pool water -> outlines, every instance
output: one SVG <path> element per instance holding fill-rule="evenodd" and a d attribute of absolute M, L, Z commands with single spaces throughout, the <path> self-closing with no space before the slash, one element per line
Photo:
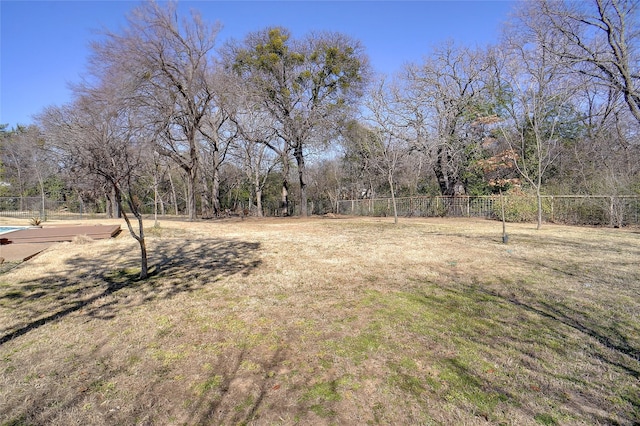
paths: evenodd
<path fill-rule="evenodd" d="M 27 229 L 25 227 L 15 226 L 0 226 L 0 234 L 2 234 L 18 230 L 25 229 Z"/>

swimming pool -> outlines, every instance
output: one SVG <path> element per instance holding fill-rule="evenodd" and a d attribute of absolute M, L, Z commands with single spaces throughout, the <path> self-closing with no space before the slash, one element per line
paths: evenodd
<path fill-rule="evenodd" d="M 18 230 L 26 229 L 28 227 L 16 226 L 0 226 L 0 235 L 6 233 Z"/>

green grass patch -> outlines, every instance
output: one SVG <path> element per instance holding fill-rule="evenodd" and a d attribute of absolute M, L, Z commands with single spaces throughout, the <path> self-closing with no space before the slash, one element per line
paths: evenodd
<path fill-rule="evenodd" d="M 198 396 L 202 396 L 205 394 L 218 389 L 221 385 L 224 378 L 220 375 L 214 375 L 204 381 L 197 383 L 193 386 L 194 393 Z"/>
<path fill-rule="evenodd" d="M 549 426 L 553 426 L 558 424 L 558 423 L 554 418 L 554 417 L 548 414 L 543 413 L 539 413 L 534 415 L 534 420 L 538 423 L 542 425 Z"/>

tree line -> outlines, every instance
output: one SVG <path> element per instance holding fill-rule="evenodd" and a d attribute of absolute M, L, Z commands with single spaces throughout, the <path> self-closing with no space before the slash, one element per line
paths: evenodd
<path fill-rule="evenodd" d="M 165 214 L 185 214 L 190 220 L 213 217 L 240 209 L 250 214 L 309 215 L 311 206 L 335 206 L 339 199 L 408 195 L 478 195 L 502 192 L 528 192 L 540 198 L 543 194 L 640 194 L 640 145 L 638 139 L 640 112 L 638 3 L 626 0 L 595 0 L 576 2 L 537 0 L 517 4 L 498 44 L 480 48 L 444 42 L 426 51 L 423 62 L 408 64 L 391 76 L 378 75 L 368 62 L 365 46 L 344 34 L 326 31 L 293 36 L 286 28 L 269 27 L 248 34 L 241 40 L 218 41 L 219 24 L 207 22 L 196 11 L 181 17 L 174 3 L 145 2 L 130 13 L 126 27 L 93 43 L 85 77 L 72 86 L 73 99 L 69 104 L 46 107 L 31 125 L 1 128 L 0 196 L 38 196 L 57 199 L 80 199 L 98 204 L 114 216 L 132 214 L 135 218 L 154 208 Z M 429 41 L 416 41 L 417 50 Z"/>

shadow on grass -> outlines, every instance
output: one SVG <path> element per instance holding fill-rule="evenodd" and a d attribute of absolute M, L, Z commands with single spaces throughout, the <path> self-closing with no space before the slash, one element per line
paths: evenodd
<path fill-rule="evenodd" d="M 500 298 L 522 309 L 566 326 L 592 338 L 606 348 L 623 357 L 632 360 L 636 363 L 640 362 L 640 349 L 630 345 L 628 337 L 615 326 L 601 326 L 588 319 L 587 314 L 571 307 L 566 303 L 559 301 L 555 303 L 545 302 L 530 302 L 524 301 L 513 295 L 505 296 L 494 290 L 482 289 L 486 294 Z M 635 378 L 640 378 L 640 371 L 629 363 L 618 362 L 612 357 L 606 357 L 600 353 L 601 360 L 624 370 Z"/>
<path fill-rule="evenodd" d="M 585 314 L 573 308 L 568 299 L 559 300 L 555 303 L 544 301 L 544 296 L 525 289 L 502 290 L 502 286 L 477 283 L 438 285 L 405 297 L 409 306 L 419 302 L 430 316 L 435 315 L 440 319 L 438 323 L 431 321 L 425 323 L 425 333 L 445 336 L 441 340 L 446 343 L 449 335 L 455 335 L 458 340 L 453 349 L 440 363 L 447 372 L 446 380 L 455 392 L 450 395 L 445 393 L 444 398 L 463 396 L 462 400 L 478 408 L 476 413 L 492 421 L 491 413 L 501 401 L 518 408 L 532 419 L 546 416 L 558 420 L 567 415 L 592 421 L 596 424 L 620 424 L 615 415 L 625 424 L 631 424 L 640 412 L 640 399 L 634 396 L 633 390 L 640 373 L 639 350 L 629 341 L 637 332 L 637 325 L 617 330 L 603 317 L 595 317 L 585 321 Z M 611 382 L 611 377 L 618 377 L 621 381 Z M 544 407 L 555 407 L 547 414 Z M 443 324 L 447 326 L 436 329 L 436 324 Z"/>
<path fill-rule="evenodd" d="M 150 252 L 150 277 L 142 282 L 138 278 L 139 270 L 135 266 L 139 260 L 133 257 L 128 261 L 116 261 L 120 269 L 109 269 L 104 260 L 88 255 L 67 260 L 65 267 L 66 271 L 35 281 L 20 283 L 4 294 L 0 293 L 0 305 L 8 306 L 17 314 L 16 323 L 5 328 L 0 336 L 1 345 L 53 321 L 88 307 L 87 315 L 105 319 L 113 318 L 120 310 L 161 298 L 170 298 L 181 293 L 193 291 L 227 276 L 237 274 L 250 274 L 260 263 L 257 254 L 259 243 L 230 240 L 200 239 L 195 241 L 173 240 L 162 240 L 157 242 Z M 115 301 L 91 309 L 92 304 L 127 288 L 135 292 L 135 296 L 123 301 Z"/>
<path fill-rule="evenodd" d="M 622 325 L 609 317 L 604 318 L 576 308 L 569 299 L 563 300 L 548 301 L 533 294 L 522 295 L 504 294 L 497 290 L 473 285 L 473 291 L 478 291 L 498 299 L 515 307 L 517 311 L 524 311 L 532 314 L 541 320 L 539 326 L 541 331 L 548 330 L 558 334 L 561 343 L 572 330 L 574 336 L 583 336 L 583 342 L 587 342 L 585 347 L 573 349 L 586 352 L 595 364 L 603 363 L 629 377 L 631 383 L 640 379 L 640 348 L 633 346 L 629 341 L 629 336 L 638 334 L 637 324 Z M 583 398 L 589 401 L 586 405 L 600 407 L 602 414 L 614 408 L 603 403 L 602 395 L 582 391 L 578 400 L 567 401 L 576 411 L 583 411 L 585 404 L 577 401 Z M 625 401 L 631 408 L 631 412 L 617 413 L 633 419 L 640 411 L 640 399 L 618 388 L 618 397 Z M 584 411 L 585 416 L 592 416 L 599 422 L 610 424 L 618 424 L 613 418 L 600 416 L 592 412 Z M 566 376 L 563 380 L 583 380 L 583 378 Z M 558 349 L 564 351 L 571 348 L 567 345 Z M 556 374 L 560 377 L 563 373 L 559 370 Z M 540 344 L 546 343 L 541 339 Z M 563 391 L 557 391 L 559 395 Z"/>
<path fill-rule="evenodd" d="M 279 347 L 271 350 L 263 356 L 260 362 L 261 368 L 264 372 L 261 376 L 246 377 L 242 370 L 243 362 L 252 358 L 246 350 L 239 350 L 234 354 L 230 354 L 212 368 L 212 372 L 223 372 L 215 381 L 216 387 L 214 392 L 203 390 L 194 402 L 189 407 L 190 414 L 185 424 L 248 424 L 256 418 L 265 398 L 269 393 L 274 394 L 280 387 L 277 378 L 273 377 L 274 373 L 286 359 L 283 348 Z M 270 409 L 274 408 L 272 399 Z M 208 384 L 211 380 L 203 382 Z M 290 411 L 292 407 L 287 407 Z"/>
<path fill-rule="evenodd" d="M 125 348 L 119 335 L 96 334 L 90 350 L 79 350 L 60 342 L 65 359 L 44 375 L 35 374 L 33 378 L 19 374 L 15 393 L 26 392 L 31 403 L 22 405 L 20 397 L 4 404 L 0 400 L 0 424 L 35 424 L 64 423 L 64 419 L 80 407 L 91 412 L 95 424 L 121 424 L 126 418 L 126 423 L 155 424 L 164 422 L 176 408 L 166 402 L 172 398 L 165 395 L 180 394 L 189 424 L 245 424 L 257 417 L 265 399 L 272 393 L 280 394 L 280 384 L 274 374 L 285 360 L 286 337 L 278 344 L 245 346 L 217 329 L 210 329 L 197 335 L 196 340 L 183 341 L 180 345 L 167 344 L 174 339 L 157 331 L 155 340 L 142 342 L 128 341 Z M 119 267 L 113 270 L 101 258 L 95 258 L 89 253 L 78 258 L 69 259 L 59 273 L 42 279 L 19 283 L 0 290 L 0 306 L 12 307 L 21 312 L 41 314 L 39 318 L 26 322 L 27 316 L 20 316 L 1 337 L 1 343 L 6 343 L 70 315 L 89 319 L 108 320 L 127 310 L 153 301 L 169 299 L 188 292 L 195 292 L 213 286 L 225 277 L 251 274 L 260 264 L 259 256 L 260 244 L 234 240 L 205 239 L 193 241 L 171 240 L 154 240 L 150 252 L 151 275 L 148 280 L 138 281 L 137 259 L 133 251 L 129 260 L 124 252 L 114 263 Z M 128 388 L 127 404 L 112 403 L 113 398 L 121 402 L 120 385 L 123 370 L 145 371 L 144 380 L 133 379 Z M 193 374 L 187 374 L 192 385 L 175 378 L 175 363 Z M 180 357 L 196 353 L 200 361 L 206 360 L 207 368 Z M 209 348 L 225 347 L 225 356 L 210 356 Z M 260 365 L 260 374 L 247 369 L 247 365 Z M 257 333 L 252 328 L 240 332 L 242 338 L 251 339 L 241 333 Z M 182 343 L 192 348 L 204 344 L 202 349 L 181 349 Z M 210 297 L 218 292 L 202 292 L 204 297 Z M 29 380 L 39 384 L 35 387 L 27 384 Z M 180 358 L 171 358 L 177 352 Z M 177 336 L 183 331 L 176 328 Z"/>

